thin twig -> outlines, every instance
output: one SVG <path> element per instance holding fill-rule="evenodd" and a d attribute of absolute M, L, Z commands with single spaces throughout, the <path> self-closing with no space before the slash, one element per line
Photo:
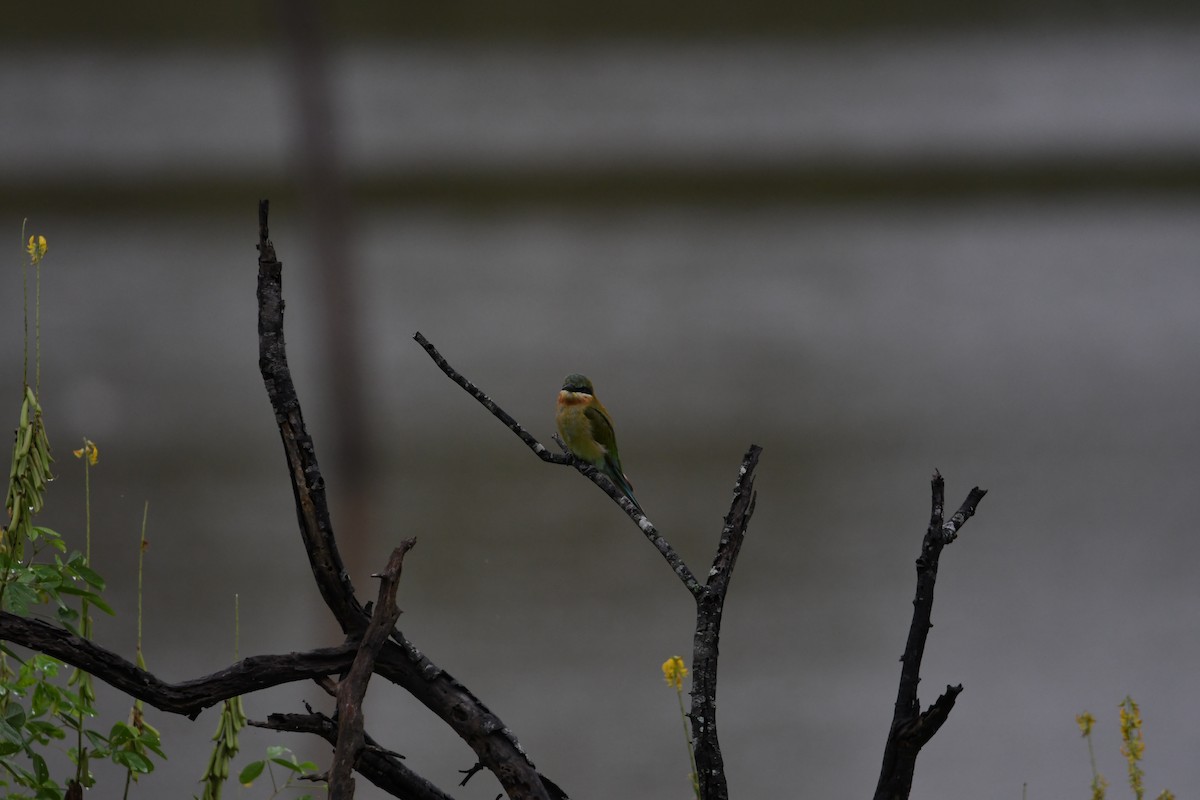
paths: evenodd
<path fill-rule="evenodd" d="M 543 445 L 512 417 L 495 403 L 478 387 L 454 369 L 429 341 L 418 331 L 413 337 L 424 349 L 441 370 L 453 381 L 465 390 L 520 438 L 540 458 L 545 461 L 562 464 L 570 463 L 567 456 L 554 453 Z"/>
<path fill-rule="evenodd" d="M 413 337 L 447 376 L 466 391 L 518 436 L 538 457 L 547 462 L 572 466 L 604 491 L 636 523 L 643 534 L 667 562 L 672 571 L 694 597 L 699 597 L 704 589 L 691 570 L 666 539 L 660 535 L 655 527 L 645 515 L 638 510 L 610 480 L 591 465 L 576 458 L 568 453 L 558 454 L 552 452 L 498 405 L 484 392 L 454 369 L 435 347 L 418 331 Z"/>

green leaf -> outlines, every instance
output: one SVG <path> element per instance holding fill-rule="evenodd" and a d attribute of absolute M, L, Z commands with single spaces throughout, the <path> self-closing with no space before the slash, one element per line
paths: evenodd
<path fill-rule="evenodd" d="M 125 767 L 131 771 L 144 774 L 152 772 L 154 768 L 153 763 L 142 754 L 131 750 L 119 750 L 112 753 L 111 760 L 115 763 Z"/>
<path fill-rule="evenodd" d="M 82 562 L 80 563 L 71 563 L 70 565 L 73 572 L 98 591 L 103 591 L 105 587 L 105 581 L 101 575 Z"/>
<path fill-rule="evenodd" d="M 90 729 L 86 729 L 84 732 L 90 742 L 93 749 L 103 749 L 107 750 L 109 745 L 108 740 L 101 734 L 97 731 Z"/>
<path fill-rule="evenodd" d="M 65 738 L 66 734 L 59 726 L 51 722 L 42 720 L 29 720 L 24 728 L 41 743 L 46 743 L 52 739 L 61 740 Z"/>
<path fill-rule="evenodd" d="M 46 527 L 34 526 L 31 530 L 31 540 L 36 541 L 40 539 L 43 545 L 47 544 L 51 547 L 60 552 L 66 552 L 66 545 L 60 534 Z"/>
<path fill-rule="evenodd" d="M 293 760 L 288 760 L 280 758 L 275 758 L 269 759 L 274 763 L 297 773 L 301 773 L 302 772 L 299 764 L 295 761 L 293 756 Z"/>
<path fill-rule="evenodd" d="M 69 583 L 64 583 L 58 588 L 59 594 L 70 595 L 77 597 L 81 597 L 90 603 L 92 608 L 97 608 L 110 616 L 115 616 L 116 614 L 111 606 L 99 595 L 89 589 L 81 589 L 78 587 L 74 587 Z"/>
<path fill-rule="evenodd" d="M 62 539 L 61 535 L 55 531 L 47 527 L 41 526 L 32 526 L 31 530 L 37 535 L 46 539 Z"/>
<path fill-rule="evenodd" d="M 15 741 L 20 741 L 20 736 L 19 732 L 25 725 L 27 716 L 23 707 L 15 703 L 10 705 L 4 710 L 3 715 L 0 719 L 0 735 L 3 735 L 5 739 L 11 739 Z M 14 736 L 9 736 L 3 726 L 6 726 L 13 731 Z"/>
<path fill-rule="evenodd" d="M 276 745 L 267 747 L 267 754 L 269 758 L 276 758 L 291 752 L 288 748 L 281 746 Z"/>
<path fill-rule="evenodd" d="M 97 608 L 110 616 L 116 616 L 114 609 L 98 594 L 89 593 L 88 598 L 91 606 Z"/>
<path fill-rule="evenodd" d="M 37 592 L 22 583 L 17 582 L 9 584 L 4 596 L 4 606 L 13 613 L 19 616 L 28 616 L 29 607 L 40 603 Z"/>
<path fill-rule="evenodd" d="M 265 760 L 260 760 L 247 764 L 239 774 L 238 781 L 244 786 L 248 787 L 261 775 L 265 768 L 266 764 Z"/>
<path fill-rule="evenodd" d="M 112 747 L 117 748 L 124 747 L 131 743 L 136 742 L 139 736 L 139 731 L 131 725 L 122 721 L 119 721 L 113 725 L 109 733 L 109 741 Z"/>
<path fill-rule="evenodd" d="M 56 676 L 63 663 L 58 659 L 51 656 L 39 653 L 34 656 L 30 661 L 34 668 L 45 675 L 47 677 L 52 678 Z"/>
<path fill-rule="evenodd" d="M 59 690 L 52 685 L 44 682 L 40 682 L 35 686 L 31 701 L 31 711 L 36 718 L 54 712 L 59 704 L 60 698 Z"/>
<path fill-rule="evenodd" d="M 56 590 L 60 593 L 85 598 L 91 606 L 99 609 L 110 615 L 115 616 L 115 612 L 100 595 L 87 589 L 83 589 L 69 584 L 64 584 Z"/>
<path fill-rule="evenodd" d="M 34 771 L 35 778 L 39 784 L 45 783 L 49 778 L 49 769 L 43 757 L 39 754 L 33 753 L 31 756 L 31 760 Z"/>
<path fill-rule="evenodd" d="M 168 759 L 165 753 L 160 746 L 160 737 L 152 731 L 147 730 L 142 732 L 139 738 L 139 744 L 143 747 L 151 751 L 163 759 Z"/>
<path fill-rule="evenodd" d="M 57 568 L 51 565 L 45 564 L 36 564 L 31 567 L 32 575 L 38 584 L 45 589 L 51 589 L 56 588 L 64 582 L 64 578 Z"/>
<path fill-rule="evenodd" d="M 61 726 L 72 732 L 78 732 L 81 724 L 79 720 L 71 709 L 66 709 L 60 708 L 56 716 Z"/>

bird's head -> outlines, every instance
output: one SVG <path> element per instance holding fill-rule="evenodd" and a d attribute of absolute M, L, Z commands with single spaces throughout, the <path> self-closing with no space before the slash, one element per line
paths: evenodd
<path fill-rule="evenodd" d="M 592 383 L 586 376 L 577 373 L 573 373 L 566 376 L 563 382 L 562 391 L 594 395 L 594 391 Z"/>

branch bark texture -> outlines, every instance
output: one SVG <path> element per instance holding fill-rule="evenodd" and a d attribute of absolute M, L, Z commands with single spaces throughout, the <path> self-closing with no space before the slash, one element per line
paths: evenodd
<path fill-rule="evenodd" d="M 357 600 L 340 556 L 330 523 L 325 488 L 311 438 L 306 430 L 287 361 L 283 333 L 282 267 L 269 236 L 267 201 L 259 203 L 259 270 L 258 281 L 260 368 L 280 431 L 293 490 L 301 532 L 317 586 L 330 609 L 346 634 L 359 637 L 368 625 L 368 616 Z M 403 637 L 395 628 L 375 659 L 375 673 L 401 686 L 443 720 L 474 750 L 479 761 L 496 776 L 512 800 L 543 800 L 560 795 L 550 788 L 555 785 L 539 774 L 509 729 L 463 685 L 437 666 Z"/>
<path fill-rule="evenodd" d="M 355 783 L 351 772 L 364 743 L 362 702 L 379 653 L 400 615 L 396 602 L 396 596 L 404 555 L 415 545 L 416 539 L 409 538 L 394 550 L 382 575 L 377 603 L 374 612 L 349 671 L 338 688 L 338 735 L 329 781 L 329 794 L 332 800 L 352 800 Z"/>
<path fill-rule="evenodd" d="M 58 626 L 0 611 L 0 638 L 49 655 L 93 675 L 111 686 L 164 712 L 179 714 L 194 719 L 205 709 L 229 698 L 285 683 L 318 678 L 343 671 L 352 663 L 358 647 L 352 643 L 300 653 L 248 657 L 225 669 L 210 675 L 177 683 L 169 683 L 89 640 L 76 636 Z"/>
<path fill-rule="evenodd" d="M 381 747 L 368 735 L 364 734 L 364 746 L 360 749 L 354 769 L 379 788 L 394 796 L 408 800 L 453 800 L 453 798 L 403 764 L 401 755 Z M 250 721 L 251 726 L 278 731 L 313 734 L 336 746 L 338 738 L 338 725 L 336 721 L 321 713 L 302 714 L 271 714 L 266 721 Z"/>
<path fill-rule="evenodd" d="M 762 449 L 752 444 L 744 457 L 735 485 L 733 501 L 725 518 L 721 536 L 706 586 L 696 598 L 696 620 L 693 649 L 693 679 L 691 713 L 696 763 L 701 794 L 703 800 L 727 800 L 729 795 L 717 730 L 716 703 L 720 632 L 724 605 L 735 565 L 756 504 L 756 494 L 753 489 L 754 475 Z"/>
<path fill-rule="evenodd" d="M 264 199 L 259 206 L 259 265 L 257 294 L 258 308 L 259 366 L 280 433 L 289 474 L 292 483 L 300 531 L 319 592 L 345 633 L 360 632 L 366 626 L 366 615 L 357 600 L 337 547 L 328 508 L 324 481 L 317 459 L 313 440 L 307 431 L 288 363 L 283 331 L 284 305 L 282 294 L 282 267 L 269 236 L 268 221 L 269 204 Z"/>
<path fill-rule="evenodd" d="M 937 732 L 947 719 L 963 686 L 949 686 L 930 708 L 922 713 L 917 691 L 920 680 L 920 669 L 929 631 L 932 627 L 931 616 L 940 555 L 944 547 L 956 538 L 960 529 L 973 514 L 986 491 L 975 486 L 952 518 L 944 521 L 944 479 L 935 469 L 931 482 L 931 519 L 922 543 L 921 553 L 916 562 L 917 584 L 912 620 L 904 653 L 901 658 L 902 668 L 894 714 L 887 738 L 880 777 L 874 796 L 875 800 L 906 800 L 910 794 L 917 756 L 920 750 Z"/>

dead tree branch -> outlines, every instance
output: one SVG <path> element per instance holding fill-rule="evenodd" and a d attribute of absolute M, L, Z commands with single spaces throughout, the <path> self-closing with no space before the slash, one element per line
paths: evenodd
<path fill-rule="evenodd" d="M 673 571 L 693 596 L 697 596 L 704 590 L 691 570 L 666 539 L 659 535 L 652 523 L 630 503 L 626 501 L 620 490 L 605 476 L 592 466 L 568 454 L 555 454 L 541 443 L 479 388 L 455 370 L 427 338 L 417 331 L 413 337 L 447 376 L 466 391 L 518 436 L 538 457 L 547 462 L 574 466 L 580 472 L 599 487 L 633 519 L 647 539 L 660 553 Z"/>
<path fill-rule="evenodd" d="M 328 511 L 325 489 L 312 441 L 303 422 L 299 400 L 288 368 L 283 332 L 282 267 L 269 236 L 267 202 L 263 200 L 259 209 L 259 269 L 258 280 L 260 367 L 280 431 L 296 503 L 298 519 L 313 574 L 323 597 L 345 633 L 359 635 L 368 625 L 368 617 L 355 596 L 338 551 Z M 401 686 L 443 720 L 475 751 L 477 758 L 497 777 L 511 800 L 542 800 L 564 796 L 554 783 L 541 776 L 521 748 L 513 733 L 463 685 L 437 666 L 403 637 L 395 628 L 376 659 L 375 673 Z"/>
<path fill-rule="evenodd" d="M 956 513 L 947 521 L 943 521 L 944 497 L 944 479 L 935 469 L 931 482 L 932 507 L 930 523 L 923 540 L 921 553 L 916 562 L 917 584 L 912 621 L 904 653 L 901 658 L 902 670 L 893 718 L 888 734 L 880 777 L 874 796 L 875 800 L 906 800 L 910 795 L 916 760 L 920 750 L 937 732 L 947 719 L 963 686 L 949 686 L 931 707 L 922 713 L 917 692 L 920 679 L 920 668 L 931 623 L 931 615 L 940 554 L 945 546 L 955 540 L 960 529 L 973 514 L 987 491 L 974 486 Z"/>
<path fill-rule="evenodd" d="M 408 800 L 453 800 L 452 796 L 443 792 L 431 783 L 415 773 L 402 763 L 403 756 L 381 747 L 368 735 L 364 734 L 364 745 L 359 751 L 354 769 L 382 790 L 394 796 Z M 324 739 L 332 745 L 336 745 L 338 737 L 338 725 L 332 718 L 320 713 L 302 714 L 271 714 L 266 721 L 249 721 L 252 726 L 278 731 L 313 734 Z"/>
<path fill-rule="evenodd" d="M 305 652 L 250 657 L 211 675 L 175 684 L 167 683 L 109 651 L 62 628 L 0 611 L 0 639 L 56 657 L 163 711 L 195 718 L 203 709 L 226 699 L 287 682 L 312 679 L 327 687 L 330 675 L 346 675 L 337 689 L 338 721 L 320 714 L 272 715 L 258 727 L 315 734 L 336 745 L 334 763 L 329 775 L 333 800 L 353 797 L 352 768 L 393 795 L 411 800 L 447 800 L 451 797 L 401 764 L 398 755 L 377 746 L 363 729 L 361 704 L 372 673 L 401 686 L 448 724 L 476 753 L 479 768 L 491 770 L 512 800 L 558 800 L 567 794 L 537 771 L 510 730 L 465 687 L 423 654 L 397 630 L 396 590 L 403 559 L 415 540 L 407 540 L 394 551 L 382 579 L 373 617 L 358 601 L 337 547 L 314 443 L 307 431 L 287 361 L 283 332 L 282 268 L 268 234 L 268 203 L 262 200 L 259 210 L 258 329 L 260 370 L 280 432 L 302 539 L 319 592 L 347 638 L 342 645 Z M 691 718 L 701 796 L 706 800 L 729 800 L 716 724 L 716 701 L 720 627 L 732 574 L 757 503 L 753 480 L 762 448 L 752 444 L 744 457 L 713 561 L 703 585 L 654 524 L 606 477 L 568 453 L 554 454 L 472 383 L 455 370 L 420 332 L 414 336 L 442 371 L 510 429 L 544 462 L 571 465 L 608 494 L 628 515 L 696 601 Z M 917 692 L 930 618 L 941 549 L 953 542 L 986 493 L 976 486 L 950 520 L 944 520 L 944 481 L 935 470 L 932 482 L 932 513 L 917 566 L 917 589 L 893 719 L 888 734 L 876 800 L 902 800 L 909 797 L 917 754 L 947 720 L 962 686 L 952 686 L 923 712 Z"/>
<path fill-rule="evenodd" d="M 378 598 L 372 618 L 364 635 L 350 670 L 338 687 L 338 737 L 329 779 L 329 796 L 334 800 L 349 800 L 353 799 L 355 782 L 352 775 L 352 770 L 364 743 L 362 702 L 378 655 L 400 615 L 396 602 L 396 595 L 404 556 L 417 542 L 411 537 L 394 550 L 381 577 Z"/>
<path fill-rule="evenodd" d="M 744 457 L 738 476 L 730 509 L 725 519 L 720 540 L 704 590 L 696 599 L 696 620 L 693 649 L 693 680 L 691 714 L 698 778 L 703 800 L 726 800 L 729 796 L 717 731 L 716 710 L 717 676 L 720 631 L 724 604 L 735 564 L 757 501 L 753 486 L 754 474 L 762 449 L 752 444 Z"/>
<path fill-rule="evenodd" d="M 268 201 L 259 204 L 259 266 L 257 292 L 258 310 L 259 366 L 280 433 L 293 490 L 301 535 L 320 594 L 345 633 L 361 632 L 367 623 L 366 614 L 357 600 L 337 547 L 328 508 L 324 481 L 316 456 L 314 443 L 306 428 L 287 359 L 283 330 L 282 265 L 268 236 Z"/>
<path fill-rule="evenodd" d="M 318 590 L 348 638 L 341 646 L 283 655 L 250 657 L 214 674 L 176 684 L 167 683 L 108 650 L 51 624 L 0 611 L 0 638 L 55 657 L 162 711 L 196 718 L 202 710 L 225 699 L 288 682 L 312 679 L 325 686 L 330 675 L 344 674 L 360 655 L 368 676 L 371 670 L 404 688 L 446 722 L 474 750 L 480 763 L 495 774 L 511 799 L 543 800 L 565 798 L 566 794 L 550 780 L 538 774 L 511 731 L 466 688 L 419 651 L 394 627 L 395 619 L 385 613 L 369 641 L 363 642 L 371 620 L 355 595 L 338 550 L 327 505 L 325 487 L 312 439 L 307 432 L 288 365 L 283 334 L 282 268 L 268 235 L 268 203 L 262 200 L 259 210 L 259 246 L 258 303 L 259 365 L 280 432 L 294 496 L 301 535 Z M 383 751 L 369 742 L 359 722 L 357 731 L 346 737 L 346 752 L 358 754 L 353 764 L 379 786 L 392 786 L 396 795 L 417 800 L 449 797 L 425 780 L 379 756 Z M 381 588 L 391 591 L 394 605 L 394 583 L 387 580 Z M 319 730 L 303 730 L 331 738 L 322 725 Z"/>
<path fill-rule="evenodd" d="M 285 683 L 318 678 L 344 671 L 353 661 L 358 645 L 352 643 L 300 653 L 252 656 L 210 675 L 173 684 L 166 682 L 110 651 L 57 626 L 5 612 L 0 612 L 0 638 L 51 656 L 91 674 L 111 686 L 162 711 L 182 715 L 194 720 L 204 709 L 227 699 Z"/>
<path fill-rule="evenodd" d="M 734 492 L 734 497 L 706 583 L 702 585 L 684 561 L 644 514 L 638 511 L 610 481 L 593 467 L 571 456 L 553 454 L 486 394 L 452 367 L 431 342 L 418 332 L 413 337 L 447 376 L 465 390 L 511 430 L 543 461 L 571 465 L 607 493 L 633 520 L 647 539 L 660 553 L 694 599 L 697 608 L 694 638 L 692 708 L 691 714 L 697 766 L 703 800 L 727 800 L 728 794 L 716 725 L 716 705 L 718 645 L 722 613 L 733 569 L 755 506 L 753 478 L 762 448 L 752 444 L 743 460 Z"/>

